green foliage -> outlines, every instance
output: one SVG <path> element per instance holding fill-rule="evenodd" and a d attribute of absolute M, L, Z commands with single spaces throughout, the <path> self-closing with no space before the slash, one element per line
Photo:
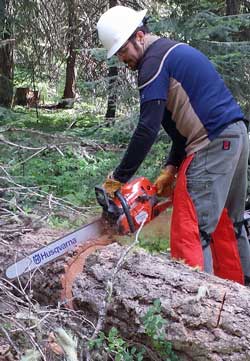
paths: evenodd
<path fill-rule="evenodd" d="M 152 307 L 149 308 L 149 309 L 142 319 L 145 329 L 146 334 L 151 338 L 153 347 L 160 355 L 162 360 L 169 361 L 178 361 L 178 358 L 172 349 L 172 344 L 167 341 L 166 334 L 166 329 L 167 321 L 162 318 L 161 313 L 161 304 L 160 300 L 155 300 Z"/>
<path fill-rule="evenodd" d="M 185 21 L 185 38 L 191 41 L 196 40 L 206 40 L 217 41 L 230 42 L 235 41 L 235 46 L 237 43 L 237 37 L 240 37 L 240 33 L 242 33 L 250 28 L 250 14 L 242 14 L 231 16 L 219 16 L 214 13 L 210 11 L 204 11 L 196 14 Z M 197 33 L 197 28 L 199 30 Z"/>
<path fill-rule="evenodd" d="M 108 354 L 112 356 L 115 361 L 142 361 L 145 351 L 143 348 L 140 350 L 133 346 L 131 346 L 125 341 L 121 338 L 116 328 L 112 327 L 109 332 L 107 336 L 102 332 L 100 332 L 98 337 L 94 340 L 89 341 L 89 347 L 91 350 L 96 349 L 104 349 Z"/>
<path fill-rule="evenodd" d="M 94 186 L 100 183 L 101 179 L 105 179 L 106 176 L 118 160 L 112 153 L 108 154 L 105 152 L 98 152 L 89 159 L 83 158 L 76 158 L 72 150 L 69 148 L 64 151 L 64 158 L 56 151 L 45 151 L 42 156 L 38 158 L 34 157 L 26 164 L 18 165 L 12 164 L 11 175 L 15 177 L 16 181 L 20 184 L 28 186 L 39 186 L 44 192 L 52 193 L 56 196 L 61 197 L 76 205 L 82 206 L 86 206 L 92 203 L 95 199 L 94 190 Z"/>
<path fill-rule="evenodd" d="M 14 113 L 10 110 L 6 108 L 2 107 L 0 107 L 0 126 L 2 126 L 4 124 L 8 123 L 12 121 L 16 118 Z"/>
<path fill-rule="evenodd" d="M 89 206 L 97 206 L 94 190 L 94 186 L 102 184 L 108 173 L 114 169 L 120 161 L 137 121 L 136 114 L 132 119 L 124 118 L 117 127 L 99 126 L 101 121 L 90 112 L 86 114 L 80 111 L 83 107 L 88 110 L 87 105 L 80 103 L 78 109 L 55 111 L 56 112 L 39 111 L 39 116 L 37 120 L 35 110 L 16 107 L 14 113 L 1 108 L 0 112 L 3 116 L 2 125 L 7 127 L 3 134 L 6 140 L 15 144 L 20 144 L 23 148 L 13 147 L 0 143 L 1 150 L 0 155 L 0 162 L 8 167 L 8 172 L 16 183 L 26 187 L 37 187 L 41 191 L 63 199 L 76 206 L 84 207 Z M 160 141 L 154 145 L 149 155 L 136 174 L 146 176 L 153 181 L 157 177 L 166 155 L 168 147 L 168 140 L 160 137 Z M 34 209 L 37 197 L 26 197 L 25 200 L 19 200 L 19 205 L 29 213 Z M 66 227 L 70 225 L 67 220 L 55 217 L 50 220 L 52 225 Z M 101 146 L 91 148 L 92 143 L 97 145 L 114 144 L 114 150 L 104 151 Z M 31 156 L 37 151 L 26 149 L 24 147 L 40 148 L 45 147 L 43 151 L 36 156 Z M 10 117 L 12 126 L 23 130 L 18 132 L 7 131 L 10 121 Z M 68 125 L 77 117 L 75 128 L 67 130 Z M 52 145 L 56 143 L 60 147 L 61 153 Z M 8 200 L 15 196 L 10 191 Z M 93 133 L 96 140 L 91 139 Z M 64 146 L 63 142 L 71 144 Z M 66 138 L 61 141 L 60 136 Z M 96 132 L 92 130 L 99 127 Z M 87 146 L 90 138 L 90 146 Z M 58 139 L 54 137 L 58 135 Z"/>
<path fill-rule="evenodd" d="M 166 328 L 167 322 L 161 317 L 161 304 L 160 300 L 155 300 L 153 304 L 142 318 L 145 334 L 150 338 L 153 349 L 161 358 L 161 360 L 168 361 L 178 361 L 178 358 L 172 349 L 172 344 L 166 339 Z M 106 337 L 105 332 L 100 332 L 97 338 L 94 340 L 89 341 L 89 346 L 90 350 L 98 349 L 98 351 L 105 350 L 107 354 L 112 356 L 117 361 L 142 361 L 146 352 L 145 348 L 138 349 L 138 347 L 129 345 L 119 334 L 118 330 L 116 328 L 112 327 Z"/>
<path fill-rule="evenodd" d="M 16 87 L 29 87 L 32 82 L 32 74 L 29 68 L 25 67 L 26 66 L 18 65 L 15 70 L 14 85 Z"/>
<path fill-rule="evenodd" d="M 207 10 L 212 11 L 216 13 L 221 13 L 223 10 L 225 6 L 225 1 L 223 0 L 209 0 L 211 1 L 205 0 L 190 0 L 186 1 L 182 0 L 170 0 L 169 2 L 174 15 L 180 17 L 187 17 L 196 13 Z"/>
<path fill-rule="evenodd" d="M 164 165 L 164 163 L 166 159 L 170 149 L 171 144 L 169 138 L 165 136 L 161 137 L 159 141 L 154 144 L 150 151 L 150 152 L 139 169 L 137 173 L 138 176 L 145 176 L 151 180 L 152 181 L 154 181 L 159 174 Z"/>
<path fill-rule="evenodd" d="M 88 129 L 101 124 L 101 116 L 92 112 L 92 106 L 86 103 L 82 103 L 74 109 L 56 110 L 50 111 L 38 109 L 38 119 L 35 108 L 26 108 L 19 106 L 15 106 L 14 111 L 11 111 L 5 108 L 0 108 L 0 125 L 10 125 L 10 121 L 14 121 L 13 125 L 17 127 L 40 130 L 44 131 L 46 133 L 53 133 L 56 131 L 67 131 L 67 135 L 78 136 L 84 137 L 88 136 Z M 68 130 L 68 129 L 73 122 L 74 124 L 73 128 Z"/>
<path fill-rule="evenodd" d="M 151 253 L 167 252 L 166 251 L 169 246 L 169 241 L 168 236 L 166 231 L 165 237 L 163 234 L 162 237 L 158 237 L 153 234 L 149 236 L 150 235 L 145 236 L 141 236 L 139 242 L 139 246 L 147 250 Z"/>

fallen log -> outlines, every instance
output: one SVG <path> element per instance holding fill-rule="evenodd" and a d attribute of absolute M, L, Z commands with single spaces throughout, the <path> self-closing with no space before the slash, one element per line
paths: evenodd
<path fill-rule="evenodd" d="M 149 349 L 152 345 L 150 340 L 145 335 L 142 318 L 156 299 L 161 301 L 161 315 L 167 321 L 166 328 L 166 339 L 170 341 L 180 360 L 210 361 L 243 361 L 250 360 L 250 335 L 249 331 L 250 313 L 250 289 L 239 284 L 224 280 L 198 271 L 178 262 L 173 261 L 164 256 L 153 256 L 140 249 L 127 256 L 121 267 L 113 283 L 113 294 L 104 323 L 104 330 L 108 331 L 112 326 L 118 329 L 122 337 L 135 343 L 145 344 Z M 73 286 L 74 304 L 76 308 L 81 309 L 92 322 L 98 322 L 98 312 L 102 309 L 106 291 L 106 286 L 124 249 L 124 248 L 115 243 L 104 248 L 88 257 L 85 263 L 85 269 L 75 281 Z"/>

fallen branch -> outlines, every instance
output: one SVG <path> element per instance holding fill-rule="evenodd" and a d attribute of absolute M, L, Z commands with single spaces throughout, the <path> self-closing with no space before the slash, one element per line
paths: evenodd
<path fill-rule="evenodd" d="M 0 48 L 2 47 L 6 47 L 5 46 L 10 44 L 14 44 L 16 40 L 14 39 L 8 39 L 4 40 L 0 40 Z"/>

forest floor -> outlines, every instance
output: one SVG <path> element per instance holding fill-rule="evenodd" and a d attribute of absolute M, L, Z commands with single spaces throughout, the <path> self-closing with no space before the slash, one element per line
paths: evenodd
<path fill-rule="evenodd" d="M 46 351 L 45 360 L 58 360 L 58 354 L 55 353 L 48 340 L 54 337 L 52 330 L 64 323 L 64 329 L 71 330 L 72 324 L 80 323 L 71 310 L 66 311 L 59 308 L 56 312 L 52 303 L 40 304 L 37 300 L 37 288 L 34 294 L 30 285 L 34 284 L 36 277 L 22 286 L 20 282 L 6 283 L 2 278 L 7 267 L 18 259 L 28 255 L 37 249 L 73 231 L 73 229 L 53 228 L 48 225 L 35 229 L 27 229 L 22 235 L 22 232 L 5 235 L 4 240 L 0 240 L 0 307 L 1 315 L 0 320 L 2 325 L 0 328 L 0 361 L 26 360 L 24 353 L 28 350 L 33 350 L 41 348 L 46 344 Z M 168 241 L 169 235 L 170 211 L 162 213 L 149 224 L 144 227 L 141 232 L 139 245 L 153 252 L 167 251 L 169 245 Z M 27 329 L 33 328 L 33 315 L 37 312 L 36 316 L 43 325 L 41 320 L 44 316 L 44 308 L 48 318 L 45 329 L 32 332 Z M 128 245 L 133 242 L 135 235 L 128 237 L 117 237 L 118 243 Z M 47 277 L 46 273 L 52 264 L 47 264 L 42 269 L 41 276 Z M 31 360 L 39 360 L 33 353 Z M 62 300 L 58 298 L 58 306 Z M 86 332 L 90 332 L 86 325 Z M 68 320 L 63 323 L 61 319 Z M 56 350 L 58 344 L 54 344 Z M 70 321 L 70 325 L 66 324 Z M 39 341 L 39 338 L 44 341 Z"/>

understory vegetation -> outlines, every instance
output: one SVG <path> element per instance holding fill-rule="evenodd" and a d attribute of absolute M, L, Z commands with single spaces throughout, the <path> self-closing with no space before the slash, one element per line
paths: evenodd
<path fill-rule="evenodd" d="M 12 209 L 20 207 L 28 214 L 34 213 L 41 201 L 37 204 L 39 194 L 43 195 L 43 204 L 50 198 L 61 199 L 66 204 L 78 210 L 82 210 L 97 212 L 97 203 L 95 197 L 94 187 L 103 183 L 108 173 L 114 169 L 121 158 L 133 129 L 130 118 L 126 118 L 120 121 L 121 127 L 109 127 L 94 115 L 78 116 L 75 109 L 56 111 L 39 110 L 38 118 L 35 110 L 18 107 L 13 111 L 9 111 L 8 117 L 2 121 L 0 130 L 1 134 L 1 174 L 2 186 L 5 190 L 8 200 L 12 205 Z M 137 176 L 143 175 L 153 181 L 157 175 L 165 159 L 169 145 L 170 144 L 163 134 L 153 148 L 149 156 L 138 172 Z M 60 217 L 55 210 L 51 207 L 48 220 L 54 223 L 60 223 Z M 75 128 L 68 129 L 73 120 L 76 122 Z"/>

